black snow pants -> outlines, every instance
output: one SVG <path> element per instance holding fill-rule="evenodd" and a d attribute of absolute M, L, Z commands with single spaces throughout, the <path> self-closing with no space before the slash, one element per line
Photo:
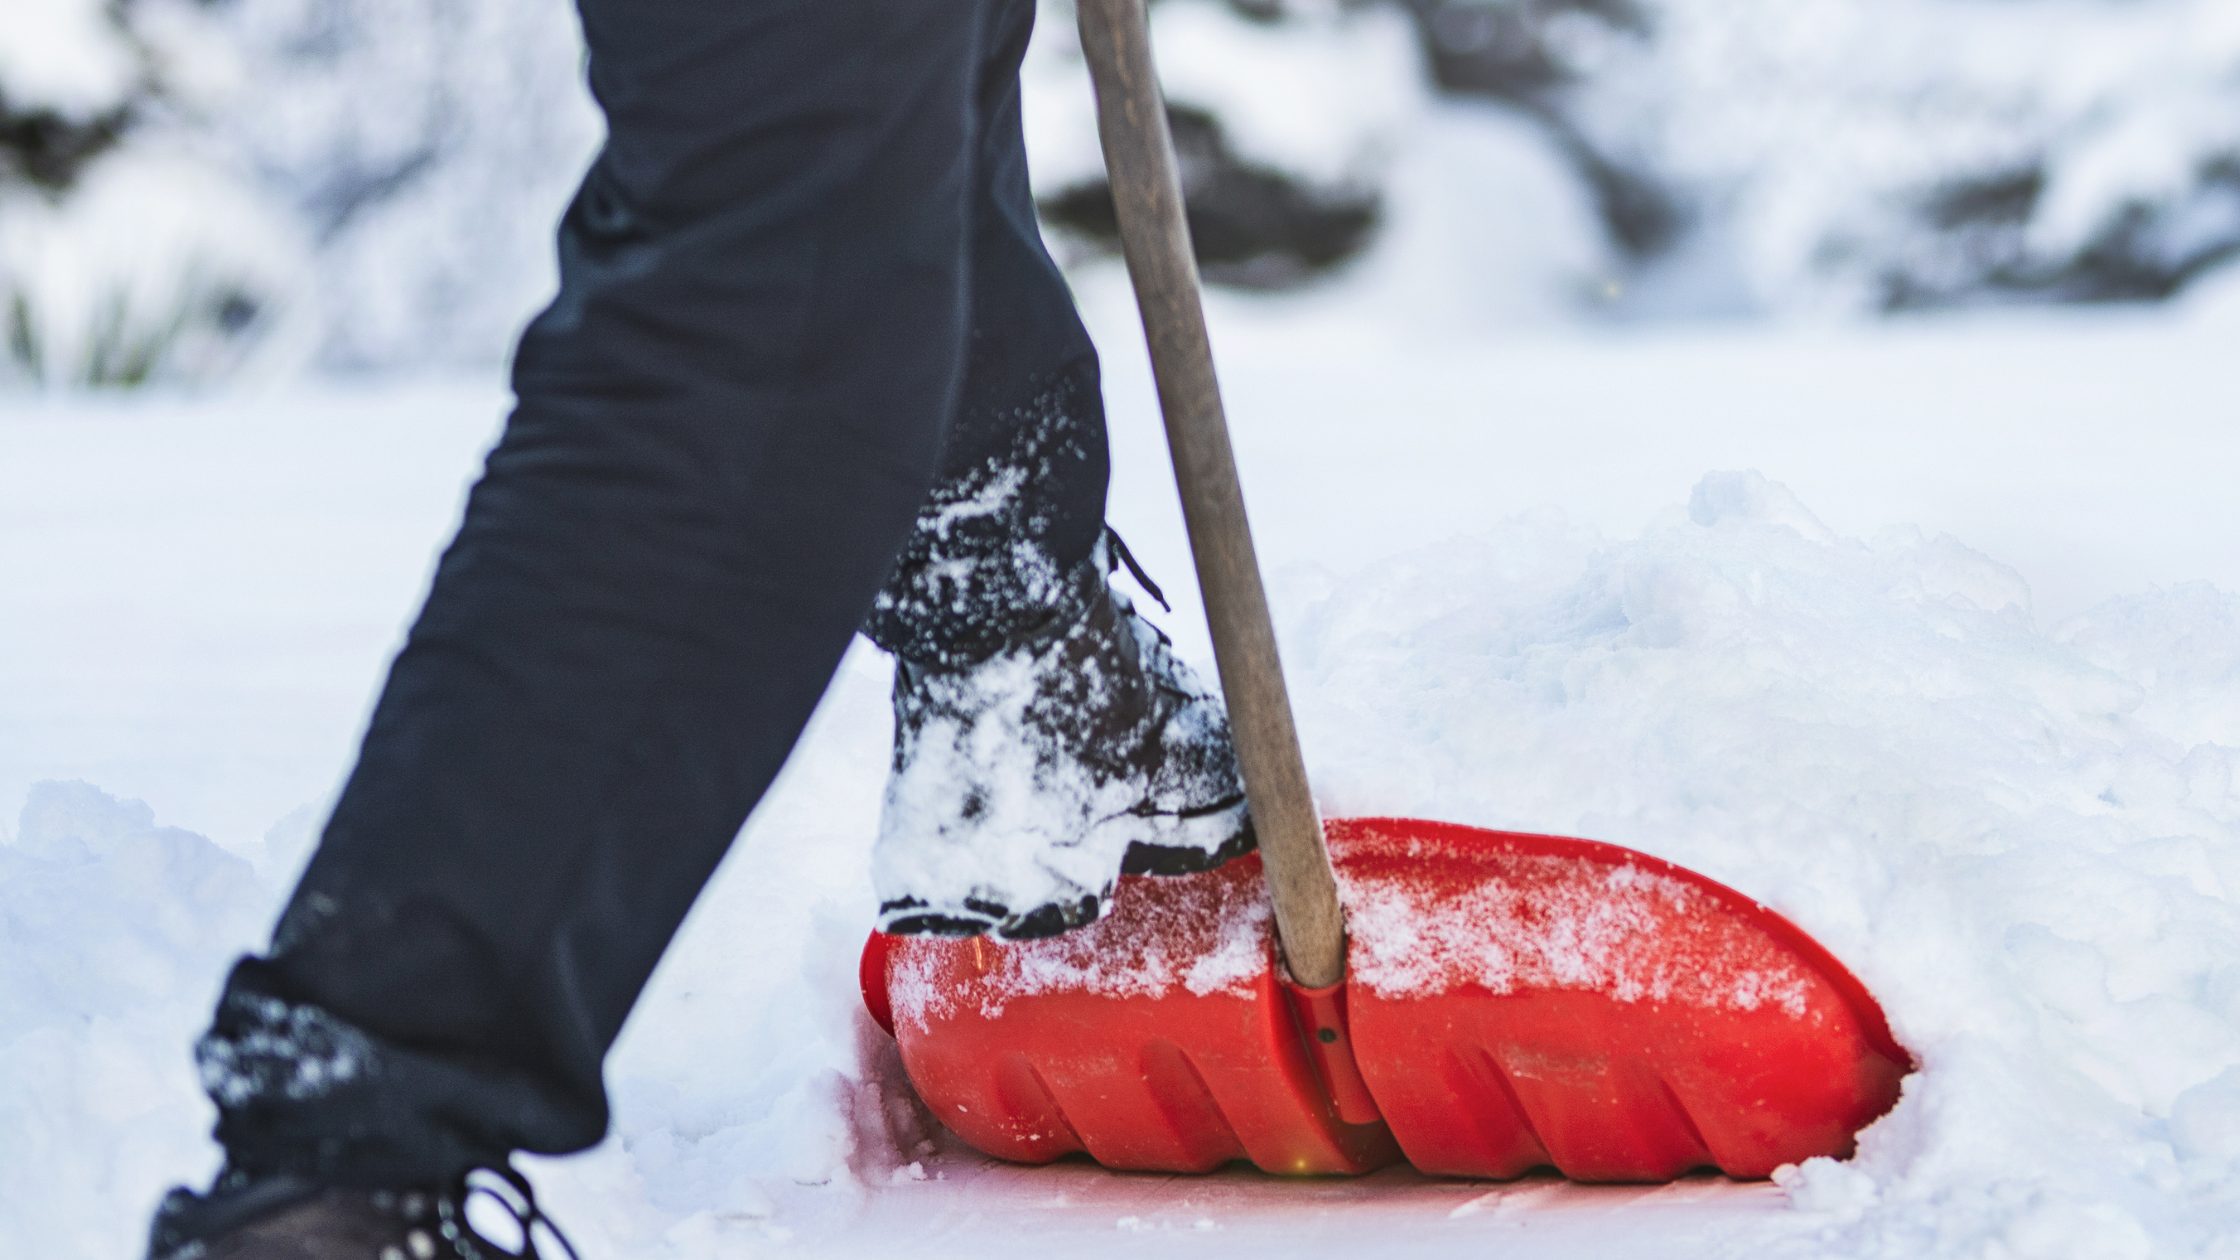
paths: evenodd
<path fill-rule="evenodd" d="M 198 1055 L 233 1168 L 359 1185 L 431 1183 L 517 1150 L 560 1154 L 597 1143 L 609 1124 L 601 1061 L 677 925 L 787 755 L 859 625 L 890 650 L 933 665 L 980 660 L 1047 613 L 1059 575 L 1089 556 L 1101 529 L 1107 469 L 1095 355 L 1036 227 L 1025 170 L 1016 73 L 1033 17 L 1032 0 L 581 0 L 591 83 L 611 132 L 560 227 L 561 291 L 523 335 L 513 372 L 518 402 L 379 699 L 356 766 L 266 956 L 237 964 Z"/>

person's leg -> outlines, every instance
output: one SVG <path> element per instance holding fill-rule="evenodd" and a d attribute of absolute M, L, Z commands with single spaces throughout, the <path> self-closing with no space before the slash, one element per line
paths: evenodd
<path fill-rule="evenodd" d="M 1165 638 L 1107 591 L 1104 510 L 1109 466 L 1097 358 L 1060 271 L 1045 251 L 1028 183 L 1017 73 L 1035 13 L 1024 0 L 1000 11 L 983 76 L 968 364 L 936 485 L 864 629 L 896 658 L 897 753 L 873 867 L 886 931 L 1043 936 L 1091 921 L 1121 871 L 1185 872 L 1207 868 L 1251 848 L 1252 839 L 1221 702 L 1168 653 Z"/>
<path fill-rule="evenodd" d="M 608 1125 L 600 1062 L 672 932 L 792 746 L 928 493 L 963 362 L 981 0 L 582 0 L 592 85 L 610 119 L 610 139 L 564 219 L 562 292 L 524 335 L 514 372 L 519 401 L 372 718 L 360 759 L 266 957 L 238 965 L 199 1056 L 234 1172 L 358 1186 L 434 1184 L 514 1151 L 567 1152 L 595 1144 Z"/>
<path fill-rule="evenodd" d="M 864 628 L 876 644 L 915 665 L 949 669 L 977 664 L 1036 629 L 1061 601 L 1065 575 L 1089 556 L 1104 529 L 1108 463 L 1097 355 L 1061 273 L 1043 245 L 1028 180 L 1017 77 L 1036 13 L 1028 0 L 999 3 L 977 89 L 979 127 L 971 262 L 973 294 L 965 371 L 935 486 Z"/>

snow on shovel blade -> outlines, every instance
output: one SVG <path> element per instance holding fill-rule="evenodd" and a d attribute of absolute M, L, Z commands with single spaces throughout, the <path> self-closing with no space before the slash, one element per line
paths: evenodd
<path fill-rule="evenodd" d="M 1579 1180 L 1656 1182 L 1705 1165 L 1748 1178 L 1814 1155 L 1848 1155 L 1858 1129 L 1890 1108 L 1908 1064 L 1871 997 L 1834 959 L 1786 920 L 1734 891 L 1657 859 L 1609 845 L 1395 818 L 1331 821 L 1326 832 L 1353 939 L 1344 1003 L 1315 1005 L 1278 973 L 1268 898 L 1256 856 L 1195 877 L 1123 877 L 1104 920 L 1054 939 L 1026 942 L 873 936 L 863 956 L 866 1005 L 892 1033 L 923 1102 L 966 1142 L 995 1157 L 1040 1164 L 1081 1150 L 1112 1168 L 1198 1173 L 1243 1158 L 1272 1173 L 1358 1174 L 1406 1158 L 1428 1173 L 1505 1179 L 1548 1164 Z M 1353 1050 L 1374 1102 L 1351 1095 L 1317 1038 Z M 1334 1080 L 1353 1118 L 1372 1105 L 1386 1123 L 1349 1124 L 1332 1101 Z"/>
<path fill-rule="evenodd" d="M 1663 1181 L 1706 1165 L 1748 1179 L 1812 1156 L 1849 1156 L 1858 1130 L 1891 1109 L 1911 1060 L 1893 1041 L 1880 1008 L 1843 966 L 1789 921 L 1732 889 L 1653 857 L 1607 844 L 1401 819 L 1331 821 L 1325 828 L 1351 933 L 1347 1004 L 1355 1052 L 1376 1102 L 1410 1161 L 1425 1172 L 1506 1179 L 1547 1164 L 1580 1181 Z"/>

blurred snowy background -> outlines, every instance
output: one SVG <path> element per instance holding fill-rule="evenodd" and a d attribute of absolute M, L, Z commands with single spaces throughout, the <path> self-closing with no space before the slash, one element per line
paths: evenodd
<path fill-rule="evenodd" d="M 2240 253 L 2240 3 L 2215 0 L 1159 0 L 1154 15 L 1201 252 L 1214 282 L 1301 295 L 1399 289 L 1410 311 L 1461 324 L 1756 316 L 1860 318 L 1927 307 L 2162 300 Z M 554 280 L 549 231 L 600 134 L 582 83 L 579 35 L 567 0 L 0 0 L 0 383 L 15 386 L 181 382 L 496 365 Z M 1110 217 L 1069 10 L 1049 0 L 1026 78 L 1038 191 L 1060 256 L 1076 262 L 1110 248 Z"/>

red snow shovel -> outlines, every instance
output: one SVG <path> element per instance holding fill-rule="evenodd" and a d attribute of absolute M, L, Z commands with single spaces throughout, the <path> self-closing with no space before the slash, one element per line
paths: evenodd
<path fill-rule="evenodd" d="M 1152 66 L 1142 0 L 1079 0 L 1079 14 L 1126 258 L 1139 300 L 1260 852 L 1196 877 L 1122 877 L 1103 920 L 1038 942 L 872 936 L 862 959 L 866 1005 L 897 1039 L 910 1077 L 931 1112 L 980 1151 L 1032 1164 L 1083 1151 L 1112 1168 L 1198 1173 L 1240 1158 L 1277 1173 L 1361 1173 L 1404 1158 L 1431 1173 L 1505 1179 L 1548 1164 L 1581 1181 L 1659 1181 L 1708 1165 L 1738 1177 L 1764 1177 L 1783 1163 L 1850 1153 L 1857 1130 L 1891 1108 L 1910 1062 L 1865 988 L 1799 928 L 1744 895 L 1651 856 L 1596 842 L 1391 818 L 1318 820 L 1308 788 L 1220 404 L 1164 107 Z"/>

